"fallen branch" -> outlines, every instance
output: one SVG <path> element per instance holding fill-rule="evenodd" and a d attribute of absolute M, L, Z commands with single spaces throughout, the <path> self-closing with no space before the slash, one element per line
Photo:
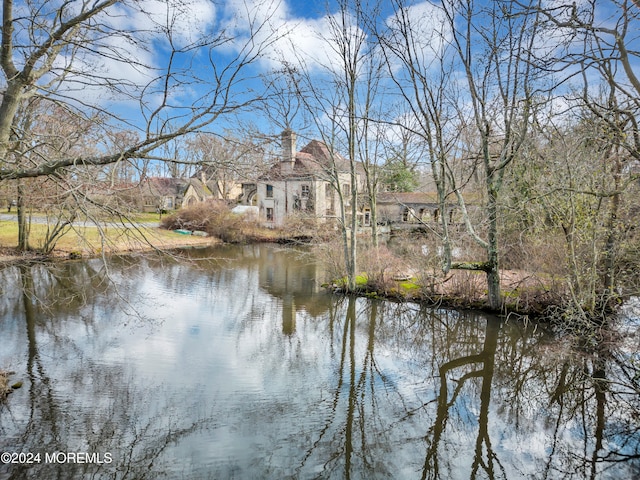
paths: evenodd
<path fill-rule="evenodd" d="M 490 272 L 490 267 L 488 262 L 452 262 L 451 269 L 464 270 Z"/>

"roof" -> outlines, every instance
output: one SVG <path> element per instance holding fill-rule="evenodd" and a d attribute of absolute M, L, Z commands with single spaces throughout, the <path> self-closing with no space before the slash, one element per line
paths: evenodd
<path fill-rule="evenodd" d="M 145 193 L 150 193 L 151 195 L 162 196 L 170 196 L 182 194 L 187 185 L 187 181 L 183 179 L 160 177 L 149 177 L 144 179 L 142 185 Z"/>
<path fill-rule="evenodd" d="M 438 204 L 438 198 L 437 193 L 433 192 L 381 192 L 376 195 L 376 203 L 409 204 Z"/>
<path fill-rule="evenodd" d="M 326 176 L 332 170 L 334 165 L 338 172 L 348 172 L 350 168 L 350 162 L 339 154 L 330 150 L 325 143 L 317 140 L 312 140 L 301 150 L 295 154 L 295 160 L 292 172 L 283 172 L 283 165 L 284 161 L 280 161 L 275 165 L 266 173 L 259 178 L 263 180 L 269 179 L 272 180 L 298 178 L 308 178 L 314 176 Z M 360 171 L 362 167 L 358 167 Z"/>
<path fill-rule="evenodd" d="M 212 196 L 213 194 L 209 186 L 200 180 L 196 178 L 189 179 L 187 189 L 189 185 L 194 189 L 198 197 L 202 199 Z"/>

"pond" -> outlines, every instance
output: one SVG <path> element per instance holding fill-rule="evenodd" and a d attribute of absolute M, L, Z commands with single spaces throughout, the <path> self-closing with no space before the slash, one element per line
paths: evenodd
<path fill-rule="evenodd" d="M 467 479 L 471 478 L 610 479 L 637 478 L 640 474 L 640 362 L 635 325 L 628 323 L 625 338 L 602 345 L 594 355 L 581 355 L 565 347 L 541 326 L 479 314 L 328 294 L 320 286 L 326 275 L 309 252 L 264 244 L 193 252 L 191 261 L 155 256 L 142 256 L 14 267 L 0 270 L 0 367 L 15 372 L 10 380 L 24 382 L 0 407 L 0 452 L 4 452 L 0 478 L 129 479 Z"/>

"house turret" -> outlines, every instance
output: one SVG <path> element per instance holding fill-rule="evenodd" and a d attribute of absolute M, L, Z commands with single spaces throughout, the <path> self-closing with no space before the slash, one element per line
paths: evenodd
<path fill-rule="evenodd" d="M 282 156 L 282 161 L 281 170 L 283 174 L 289 174 L 293 172 L 296 154 L 296 135 L 291 129 L 286 129 L 281 133 Z"/>

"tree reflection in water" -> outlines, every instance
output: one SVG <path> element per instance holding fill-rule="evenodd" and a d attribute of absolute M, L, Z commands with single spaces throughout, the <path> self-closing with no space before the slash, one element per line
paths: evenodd
<path fill-rule="evenodd" d="M 640 374 L 636 340 L 601 345 L 595 355 L 582 355 L 565 347 L 541 328 L 474 313 L 427 309 L 414 305 L 322 294 L 317 287 L 320 272 L 307 258 L 276 246 L 219 249 L 215 257 L 192 264 L 162 258 L 113 259 L 107 272 L 99 262 L 73 262 L 60 265 L 15 267 L 1 270 L 0 329 L 21 345 L 6 344 L 1 359 L 15 362 L 5 366 L 23 373 L 25 386 L 0 407 L 0 450 L 16 451 L 112 453 L 111 464 L 0 465 L 0 478 L 306 478 L 365 479 L 388 478 L 461 479 L 489 478 L 592 479 L 638 478 L 640 471 Z M 154 364 L 168 354 L 181 365 Z M 168 298 L 177 305 L 168 318 Z"/>
<path fill-rule="evenodd" d="M 330 413 L 297 470 L 302 473 L 314 457 L 325 461 L 316 478 L 421 478 L 426 479 L 527 478 L 635 478 L 638 473 L 640 399 L 637 388 L 626 385 L 615 393 L 610 387 L 612 381 L 606 375 L 614 359 L 609 349 L 594 355 L 580 355 L 563 347 L 541 329 L 515 324 L 505 324 L 496 318 L 450 311 L 422 311 L 402 305 L 349 299 L 343 309 L 337 304 L 330 317 L 331 338 L 338 342 L 334 351 L 337 372 Z M 396 354 L 410 357 L 410 372 L 424 371 L 420 392 L 406 390 L 376 362 L 375 345 L 388 355 L 390 347 Z M 417 455 L 418 436 L 415 432 L 422 428 L 424 433 L 418 441 L 424 445 L 423 464 L 418 466 Z"/>
<path fill-rule="evenodd" d="M 216 425 L 210 417 L 194 418 L 194 413 L 202 410 L 198 405 L 173 404 L 171 398 L 164 396 L 162 389 L 141 387 L 128 371 L 111 365 L 97 364 L 85 358 L 81 347 L 73 344 L 73 339 L 56 331 L 57 322 L 50 322 L 52 318 L 67 317 L 87 309 L 92 310 L 100 306 L 114 309 L 114 286 L 103 270 L 90 263 L 74 262 L 62 266 L 22 265 L 2 275 L 18 275 L 22 310 L 26 324 L 27 358 L 25 386 L 29 400 L 15 412 L 10 402 L 0 407 L 0 450 L 12 452 L 40 452 L 39 460 L 28 465 L 0 465 L 0 478 L 17 479 L 29 478 L 48 479 L 101 478 L 138 479 L 163 477 L 163 468 L 169 468 L 162 456 L 167 448 L 198 430 Z M 65 455 L 56 458 L 65 460 L 67 453 L 97 454 L 98 461 L 89 463 L 74 462 L 46 463 L 45 453 L 61 452 Z M 58 355 L 75 355 L 76 370 L 65 370 L 63 379 L 59 376 L 51 357 Z M 75 402 L 72 409 L 67 398 L 74 396 L 76 391 L 90 402 Z M 91 316 L 86 310 L 80 317 L 86 329 L 92 328 Z M 39 343 L 45 343 L 47 358 L 43 361 Z M 20 432 L 10 436 L 6 432 Z"/>

